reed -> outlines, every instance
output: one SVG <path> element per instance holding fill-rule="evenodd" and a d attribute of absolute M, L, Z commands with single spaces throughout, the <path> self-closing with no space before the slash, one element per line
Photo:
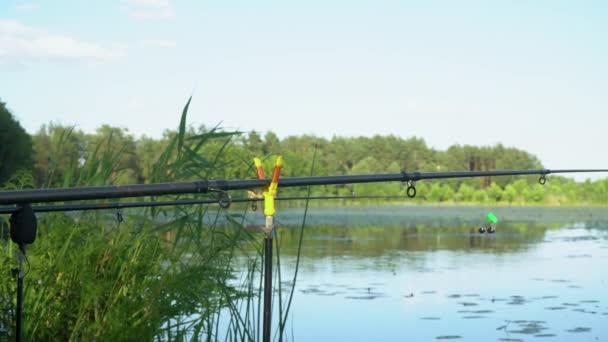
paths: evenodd
<path fill-rule="evenodd" d="M 261 273 L 261 237 L 243 229 L 243 215 L 235 215 L 215 206 L 197 205 L 115 211 L 93 211 L 38 214 L 39 226 L 36 242 L 28 248 L 28 265 L 25 279 L 24 338 L 38 340 L 207 340 L 259 340 L 260 312 L 258 277 Z M 238 132 L 226 132 L 217 127 L 198 135 L 187 135 L 186 121 L 190 99 L 182 112 L 178 131 L 163 149 L 149 171 L 151 183 L 205 178 L 217 173 L 223 155 Z M 88 148 L 87 159 L 58 180 L 53 169 L 47 170 L 49 183 L 71 186 L 113 184 L 120 170 L 118 166 L 125 151 L 113 144 L 111 134 L 108 139 Z M 14 333 L 15 280 L 5 275 L 0 283 L 0 333 L 11 338 Z M 5 239 L 1 241 L 0 274 L 8 275 L 15 266 L 16 246 Z M 16 174 L 6 185 L 4 190 L 33 188 L 35 183 L 29 173 Z M 244 278 L 236 279 L 235 261 L 244 255 L 250 257 Z M 207 143 L 220 140 L 220 147 L 214 155 L 203 155 L 202 150 Z"/>

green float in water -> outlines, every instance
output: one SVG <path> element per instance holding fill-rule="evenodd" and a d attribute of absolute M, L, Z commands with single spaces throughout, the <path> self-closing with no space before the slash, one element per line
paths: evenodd
<path fill-rule="evenodd" d="M 495 224 L 498 223 L 498 218 L 491 212 L 489 212 L 486 217 L 486 221 L 487 223 L 491 223 Z"/>
<path fill-rule="evenodd" d="M 491 212 L 489 212 L 486 217 L 484 222 L 480 225 L 479 229 L 479 233 L 485 233 L 486 231 L 489 233 L 494 233 L 496 230 L 496 225 L 498 221 L 498 218 Z"/>

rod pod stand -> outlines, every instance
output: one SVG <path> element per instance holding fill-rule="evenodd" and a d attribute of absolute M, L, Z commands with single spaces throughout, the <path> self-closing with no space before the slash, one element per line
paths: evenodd
<path fill-rule="evenodd" d="M 276 160 L 270 184 L 263 189 L 265 224 L 262 229 L 265 233 L 264 244 L 264 303 L 263 326 L 263 342 L 271 342 L 272 303 L 272 287 L 273 247 L 273 238 L 275 226 L 274 223 L 274 216 L 276 212 L 275 205 L 275 198 L 277 191 L 280 174 L 283 164 L 283 158 L 279 155 Z M 259 179 L 264 179 L 264 173 L 261 160 L 258 158 L 254 158 L 254 161 Z"/>
<path fill-rule="evenodd" d="M 263 325 L 263 342 L 270 342 L 271 340 L 272 303 L 272 279 L 273 257 L 273 247 L 274 227 L 273 216 L 266 216 L 265 226 L 262 229 L 265 235 L 264 242 L 264 302 Z"/>
<path fill-rule="evenodd" d="M 23 264 L 26 252 L 26 244 L 30 244 L 35 241 L 37 228 L 37 220 L 33 209 L 29 203 L 24 204 L 20 204 L 15 212 L 10 215 L 10 230 L 11 240 L 19 246 L 19 268 L 13 271 L 17 278 L 17 297 L 16 320 L 16 329 L 15 338 L 17 342 L 22 340 L 23 306 L 23 283 L 24 275 Z"/>
<path fill-rule="evenodd" d="M 23 280 L 25 275 L 24 270 L 24 265 L 25 245 L 19 246 L 19 267 L 15 269 L 12 269 L 12 273 L 15 277 L 17 281 L 17 295 L 16 320 L 15 340 L 19 342 L 22 340 L 23 304 Z"/>

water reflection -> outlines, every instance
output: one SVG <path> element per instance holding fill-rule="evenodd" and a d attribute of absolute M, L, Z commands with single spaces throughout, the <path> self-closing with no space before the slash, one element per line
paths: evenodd
<path fill-rule="evenodd" d="M 493 234 L 481 234 L 476 232 L 476 228 L 469 225 L 448 226 L 438 227 L 423 225 L 417 225 L 413 227 L 359 226 L 307 226 L 305 237 L 306 256 L 310 258 L 320 258 L 332 256 L 339 256 L 374 257 L 401 251 L 432 251 L 436 250 L 459 251 L 485 251 L 493 253 L 517 252 L 527 248 L 531 244 L 537 243 L 543 240 L 547 230 L 559 228 L 558 225 L 539 227 L 533 224 L 506 224 L 500 226 L 499 231 Z M 294 255 L 297 251 L 298 240 L 300 232 L 297 228 L 284 227 L 279 230 L 283 254 Z"/>
<path fill-rule="evenodd" d="M 532 222 L 529 211 L 520 221 L 513 212 L 507 221 L 500 222 L 497 233 L 491 235 L 475 233 L 477 221 L 466 213 L 458 220 L 452 219 L 440 208 L 435 208 L 439 221 L 426 221 L 414 215 L 410 223 L 394 223 L 406 219 L 380 215 L 366 220 L 375 222 L 368 226 L 364 218 L 369 209 L 358 208 L 340 224 L 338 217 L 344 212 L 326 211 L 328 224 L 307 225 L 300 268 L 293 305 L 293 334 L 296 341 L 343 340 L 354 341 L 385 340 L 410 340 L 523 341 L 540 338 L 562 341 L 585 339 L 596 340 L 608 338 L 605 320 L 608 313 L 608 275 L 605 271 L 605 262 L 608 257 L 608 225 L 599 212 L 574 209 L 573 216 L 592 217 L 601 223 L 585 224 L 547 222 L 552 216 L 545 212 L 541 215 L 545 221 Z M 278 232 L 281 248 L 282 274 L 293 274 L 299 228 L 283 224 Z M 282 222 L 298 222 L 297 218 L 283 217 Z M 468 213 L 478 211 L 486 209 L 468 209 Z M 567 211 L 556 216 L 568 217 Z M 314 210 L 316 220 L 323 221 Z M 380 224 L 384 217 L 389 223 Z"/>

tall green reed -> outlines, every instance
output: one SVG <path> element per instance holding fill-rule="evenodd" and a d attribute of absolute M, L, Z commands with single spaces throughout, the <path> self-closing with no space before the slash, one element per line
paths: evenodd
<path fill-rule="evenodd" d="M 27 250 L 30 266 L 25 281 L 24 334 L 28 339 L 49 340 L 203 340 L 214 341 L 220 339 L 255 340 L 260 315 L 242 315 L 242 306 L 254 307 L 254 276 L 259 269 L 259 258 L 254 256 L 247 278 L 235 280 L 234 259 L 243 253 L 259 255 L 260 245 L 257 236 L 243 229 L 243 223 L 220 208 L 205 206 L 176 206 L 158 209 L 45 214 L 39 215 L 39 232 L 36 242 Z M 182 112 L 179 129 L 158 156 L 150 171 L 150 183 L 204 178 L 216 173 L 233 138 L 239 132 L 225 132 L 217 127 L 197 135 L 187 135 L 186 120 L 190 98 Z M 113 184 L 124 150 L 113 144 L 111 137 L 90 148 L 86 159 L 54 185 L 71 186 Z M 9 314 L 14 308 L 15 282 L 4 276 L 0 286 L 0 305 L 6 304 Z M 13 243 L 3 242 L 0 271 L 6 275 L 15 267 Z M 32 188 L 33 178 L 22 175 L 8 184 L 14 188 Z M 212 141 L 220 146 L 213 155 L 203 155 L 203 147 Z M 14 323 L 9 315 L 0 315 L 0 327 L 13 327 Z M 228 321 L 224 331 L 220 322 L 223 318 Z"/>

